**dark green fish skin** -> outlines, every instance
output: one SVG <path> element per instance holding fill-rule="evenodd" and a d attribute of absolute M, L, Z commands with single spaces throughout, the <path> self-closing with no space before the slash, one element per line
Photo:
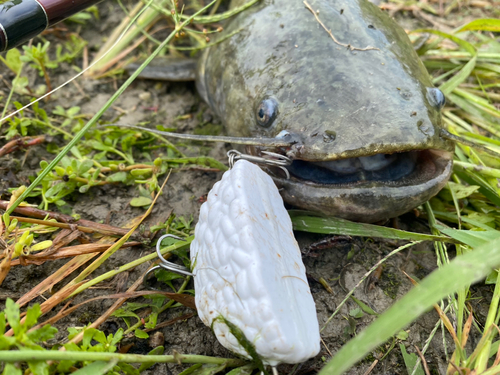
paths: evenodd
<path fill-rule="evenodd" d="M 222 120 L 228 135 L 247 137 L 280 137 L 297 141 L 291 148 L 274 150 L 297 160 L 317 162 L 384 154 L 394 154 L 417 150 L 417 165 L 411 174 L 393 181 L 360 180 L 341 183 L 324 183 L 293 176 L 289 181 L 281 177 L 279 172 L 271 173 L 286 202 L 294 206 L 332 216 L 367 222 L 373 222 L 402 214 L 421 204 L 436 194 L 444 186 L 451 172 L 451 143 L 440 137 L 441 120 L 440 107 L 429 90 L 433 85 L 425 68 L 415 52 L 404 30 L 376 6 L 365 0 L 308 0 L 311 6 L 339 42 L 362 49 L 370 46 L 378 49 L 362 51 L 350 49 L 335 43 L 305 6 L 302 0 L 267 0 L 233 18 L 225 27 L 226 33 L 242 30 L 234 36 L 210 48 L 203 53 L 198 65 L 197 87 L 200 94 Z M 271 98 L 278 104 L 278 115 L 267 129 L 257 124 L 256 117 L 261 100 Z M 255 155 L 260 149 L 252 148 L 246 151 Z M 237 7 L 246 1 L 237 0 L 232 4 Z"/>

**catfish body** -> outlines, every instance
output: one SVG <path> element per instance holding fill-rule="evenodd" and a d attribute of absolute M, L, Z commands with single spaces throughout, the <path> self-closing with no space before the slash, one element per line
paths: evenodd
<path fill-rule="evenodd" d="M 293 146 L 271 150 L 292 157 L 293 163 L 288 168 L 292 178 L 287 179 L 277 170 L 268 170 L 281 191 L 284 200 L 294 206 L 332 216 L 336 216 L 359 221 L 372 222 L 402 214 L 431 198 L 444 186 L 451 172 L 451 143 L 440 137 L 441 121 L 440 110 L 444 103 L 444 95 L 433 86 L 429 76 L 403 29 L 377 7 L 366 0 L 308 0 L 318 17 L 331 32 L 332 36 L 324 29 L 302 0 L 267 0 L 233 18 L 225 27 L 225 31 L 235 35 L 207 49 L 199 60 L 196 83 L 199 93 L 221 119 L 228 135 L 246 137 L 268 137 L 294 141 Z M 260 147 L 247 147 L 247 153 L 260 154 Z M 236 7 L 245 1 L 232 1 Z"/>

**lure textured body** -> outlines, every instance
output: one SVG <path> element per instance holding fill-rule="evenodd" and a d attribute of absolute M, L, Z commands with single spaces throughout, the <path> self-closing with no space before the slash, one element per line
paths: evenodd
<path fill-rule="evenodd" d="M 224 319 L 237 326 L 253 346 L 264 363 L 274 365 L 281 363 L 300 363 L 316 355 L 320 348 L 319 330 L 315 307 L 306 276 L 299 248 L 293 234 L 291 221 L 273 180 L 258 167 L 246 161 L 241 160 L 214 185 L 201 209 L 199 221 L 195 230 L 195 239 L 191 246 L 191 260 L 195 276 L 196 304 L 200 318 L 207 326 L 211 326 L 221 344 L 232 351 L 249 358 L 249 354 L 230 331 Z"/>

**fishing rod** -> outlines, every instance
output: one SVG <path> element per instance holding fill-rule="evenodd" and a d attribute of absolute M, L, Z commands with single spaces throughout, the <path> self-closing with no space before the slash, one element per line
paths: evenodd
<path fill-rule="evenodd" d="M 39 34 L 49 27 L 103 0 L 9 0 L 11 1 L 0 0 L 0 52 L 13 48 L 22 44 Z"/>

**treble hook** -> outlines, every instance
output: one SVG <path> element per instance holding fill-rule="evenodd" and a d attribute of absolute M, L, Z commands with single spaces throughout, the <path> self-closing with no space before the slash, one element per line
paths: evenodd
<path fill-rule="evenodd" d="M 156 246 L 156 250 L 158 257 L 160 260 L 160 264 L 152 268 L 147 271 L 143 278 L 143 283 L 145 283 L 149 274 L 154 271 L 161 268 L 170 271 L 189 276 L 195 276 L 188 268 L 168 261 L 164 258 L 161 252 L 160 248 L 162 240 L 166 238 L 173 238 L 177 240 L 184 241 L 184 239 L 171 234 L 167 234 L 160 237 L 157 242 Z"/>
<path fill-rule="evenodd" d="M 242 153 L 236 150 L 231 150 L 226 153 L 229 159 L 229 164 L 230 170 L 233 166 L 237 160 L 246 160 L 253 163 L 260 164 L 277 167 L 283 170 L 286 175 L 286 179 L 290 179 L 289 171 L 285 167 L 292 164 L 292 159 L 291 159 L 284 155 L 267 151 L 261 151 L 262 154 L 276 158 L 277 159 L 270 159 L 263 157 L 252 155 Z"/>

